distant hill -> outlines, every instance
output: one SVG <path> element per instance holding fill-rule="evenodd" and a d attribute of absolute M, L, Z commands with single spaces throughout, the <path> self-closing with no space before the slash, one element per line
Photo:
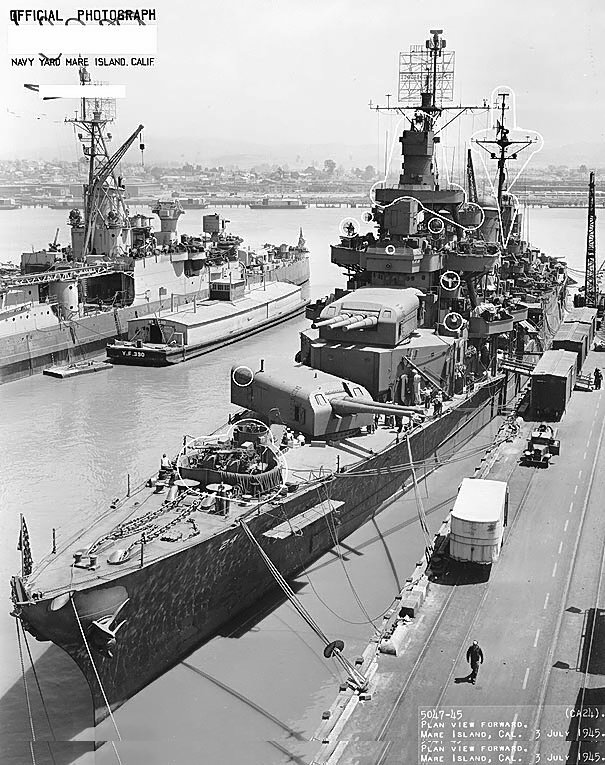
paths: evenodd
<path fill-rule="evenodd" d="M 209 165 L 236 166 L 245 169 L 264 163 L 282 165 L 286 164 L 293 168 L 300 168 L 315 164 L 321 168 L 325 159 L 332 159 L 339 165 L 363 167 L 370 164 L 375 166 L 377 162 L 377 151 L 374 145 L 353 146 L 333 143 L 319 144 L 292 144 L 266 145 L 249 142 L 227 142 L 219 140 L 211 140 L 195 141 L 191 139 L 179 141 L 177 155 L 173 138 L 149 137 L 147 143 L 147 160 L 153 163 L 186 161 L 195 164 Z"/>
<path fill-rule="evenodd" d="M 593 142 L 578 142 L 578 143 L 555 146 L 549 146 L 547 143 L 544 148 L 533 160 L 533 166 L 564 165 L 571 167 L 578 166 L 582 164 L 587 165 L 590 169 L 605 167 L 605 144 Z"/>
<path fill-rule="evenodd" d="M 325 160 L 330 159 L 347 168 L 371 165 L 383 169 L 384 155 L 379 156 L 376 144 L 353 145 L 334 143 L 317 143 L 265 144 L 248 141 L 227 141 L 220 139 L 201 139 L 188 138 L 175 143 L 173 136 L 154 135 L 148 131 L 146 135 L 146 147 L 145 162 L 151 164 L 182 164 L 188 162 L 205 166 L 237 166 L 245 170 L 259 164 L 287 165 L 292 169 L 300 169 L 312 165 L 322 167 Z M 532 159 L 530 167 L 545 167 L 549 165 L 564 165 L 575 167 L 584 164 L 591 169 L 605 167 L 605 144 L 594 142 L 580 142 L 575 144 L 555 145 L 546 144 L 545 148 Z M 73 144 L 62 146 L 62 155 L 57 155 L 57 144 L 47 143 L 30 152 L 0 151 L 0 155 L 10 159 L 14 158 L 51 160 L 73 158 Z M 393 171 L 399 162 L 398 154 L 393 154 Z"/>

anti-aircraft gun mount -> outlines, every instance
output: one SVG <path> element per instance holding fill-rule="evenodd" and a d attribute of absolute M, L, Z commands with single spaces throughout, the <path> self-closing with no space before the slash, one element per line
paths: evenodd
<path fill-rule="evenodd" d="M 233 367 L 231 375 L 231 402 L 248 410 L 255 417 L 268 424 L 279 424 L 299 432 L 312 440 L 336 441 L 358 435 L 364 430 L 372 429 L 377 415 L 384 415 L 409 420 L 426 416 L 424 409 L 420 407 L 406 407 L 390 403 L 377 403 L 365 388 L 357 383 L 300 365 L 280 369 L 272 373 L 263 370 L 253 373 L 248 368 L 240 366 Z"/>

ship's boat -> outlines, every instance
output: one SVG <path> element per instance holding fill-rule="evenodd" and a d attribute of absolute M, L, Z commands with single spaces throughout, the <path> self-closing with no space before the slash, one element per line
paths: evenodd
<path fill-rule="evenodd" d="M 302 333 L 298 358 L 275 369 L 234 367 L 231 373 L 231 402 L 239 408 L 221 434 L 186 439 L 177 456 L 162 459 L 159 473 L 111 506 L 88 529 L 32 567 L 29 553 L 24 556 L 23 574 L 12 578 L 13 612 L 25 629 L 41 640 L 52 640 L 74 658 L 89 682 L 98 721 L 270 590 L 280 586 L 287 597 L 296 599 L 286 582 L 415 484 L 415 465 L 445 459 L 488 423 L 516 390 L 518 374 L 499 374 L 499 358 L 522 358 L 528 349 L 542 349 L 559 326 L 566 285 L 566 267 L 523 242 L 516 204 L 501 175 L 496 195 L 479 202 L 470 161 L 468 191 L 439 187 L 433 167 L 434 125 L 445 107 L 436 101 L 443 88 L 427 77 L 430 89 L 413 108 L 410 128 L 401 135 L 403 166 L 398 186 L 373 188 L 372 231 L 362 234 L 356 220 L 344 221 L 330 257 L 348 273 L 348 286 L 315 305 L 312 327 Z M 445 42 L 435 30 L 422 52 L 422 65 L 435 72 Z M 502 174 L 510 145 L 500 123 L 493 138 Z M 342 641 L 326 644 L 325 657 L 342 656 Z M 351 669 L 349 681 L 358 685 L 359 679 Z"/>
<path fill-rule="evenodd" d="M 186 210 L 178 200 L 158 200 L 151 210 L 160 220 L 160 230 L 155 230 L 151 216 L 139 214 L 131 215 L 126 203 L 126 187 L 116 168 L 136 140 L 144 151 L 141 124 L 112 155 L 108 150 L 114 106 L 110 99 L 81 98 L 81 113 L 73 120 L 89 166 L 83 196 L 83 209 L 73 208 L 68 215 L 72 244 L 63 247 L 55 240 L 45 249 L 22 253 L 19 274 L 0 273 L 0 383 L 15 380 L 41 370 L 51 363 L 80 359 L 105 349 L 108 340 L 127 337 L 129 319 L 155 315 L 170 306 L 171 310 L 198 300 L 208 299 L 210 282 L 235 268 L 239 273 L 241 259 L 252 261 L 254 254 L 241 248 L 242 239 L 225 231 L 225 221 L 215 214 L 203 215 L 203 232 L 198 236 L 177 233 L 177 223 Z M 247 279 L 250 286 L 270 282 L 285 282 L 301 286 L 309 281 L 309 264 L 307 251 L 300 250 L 295 256 L 268 259 L 263 272 L 250 266 Z M 84 67 L 80 69 L 80 85 L 90 85 L 90 76 Z"/>

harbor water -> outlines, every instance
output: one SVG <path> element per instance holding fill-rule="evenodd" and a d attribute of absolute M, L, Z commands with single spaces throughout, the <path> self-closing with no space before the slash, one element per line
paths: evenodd
<path fill-rule="evenodd" d="M 229 371 L 234 362 L 257 368 L 261 357 L 269 370 L 290 362 L 298 348 L 298 332 L 309 324 L 298 318 L 268 332 L 172 368 L 116 367 L 106 372 L 60 381 L 39 375 L 1 386 L 2 428 L 0 443 L 0 576 L 6 597 L 0 606 L 0 745 L 3 763 L 29 763 L 31 732 L 14 621 L 10 616 L 9 578 L 19 570 L 18 536 L 20 512 L 27 518 L 34 560 L 51 550 L 53 528 L 58 538 L 88 523 L 116 497 L 124 495 L 129 477 L 133 486 L 157 470 L 162 453 L 175 454 L 185 434 L 196 436 L 217 429 L 234 409 L 229 402 Z M 313 747 L 307 743 L 343 678 L 337 666 L 323 657 L 323 645 L 288 603 L 277 597 L 259 604 L 125 704 L 96 731 L 97 739 L 118 739 L 116 747 L 123 765 L 186 765 L 198 763 L 310 763 Z M 344 641 L 348 658 L 358 657 L 381 616 L 421 555 L 424 547 L 413 496 L 407 495 L 315 564 L 296 581 L 294 589 L 327 635 Z M 87 684 L 70 658 L 52 645 L 28 640 L 50 721 L 49 727 L 25 646 L 22 650 L 34 728 L 36 763 L 118 763 L 115 750 L 107 743 L 91 754 L 89 742 L 95 735 L 90 726 Z M 340 270 L 329 263 L 329 244 L 337 239 L 339 222 L 346 216 L 361 220 L 362 209 L 253 210 L 226 207 L 218 211 L 231 221 L 229 228 L 253 248 L 266 242 L 295 244 L 301 225 L 311 253 L 312 298 L 346 284 Z M 0 262 L 18 262 L 21 250 L 46 246 L 59 226 L 59 242 L 68 242 L 67 211 L 25 208 L 0 212 Z M 586 210 L 535 209 L 531 211 L 531 242 L 547 253 L 564 257 L 572 269 L 584 269 Z M 421 489 L 433 532 L 451 506 L 457 478 L 440 482 L 438 473 L 428 478 Z M 478 461 L 475 449 L 489 446 L 496 424 L 483 431 L 459 456 L 455 473 L 470 474 Z M 203 211 L 191 211 L 182 218 L 180 230 L 194 233 L 200 230 Z M 597 227 L 597 249 L 605 234 L 602 219 Z"/>

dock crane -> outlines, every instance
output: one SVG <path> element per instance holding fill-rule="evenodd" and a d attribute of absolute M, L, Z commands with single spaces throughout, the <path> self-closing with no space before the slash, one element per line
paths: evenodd
<path fill-rule="evenodd" d="M 120 205 L 125 211 L 121 187 L 115 177 L 114 173 L 115 169 L 130 147 L 143 130 L 143 125 L 139 125 L 126 141 L 122 144 L 114 154 L 106 160 L 95 172 L 91 172 L 91 179 L 85 189 L 85 212 L 86 228 L 84 240 L 83 255 L 88 254 L 97 221 L 97 214 L 101 212 L 101 201 L 109 194 L 105 183 L 111 175 L 114 179 L 114 186 L 109 189 L 115 191 Z"/>
<path fill-rule="evenodd" d="M 588 216 L 587 239 L 585 270 L 585 306 L 592 308 L 597 308 L 598 299 L 597 282 L 595 230 L 596 226 L 595 185 L 595 173 L 591 170 L 589 181 L 588 208 Z"/>

